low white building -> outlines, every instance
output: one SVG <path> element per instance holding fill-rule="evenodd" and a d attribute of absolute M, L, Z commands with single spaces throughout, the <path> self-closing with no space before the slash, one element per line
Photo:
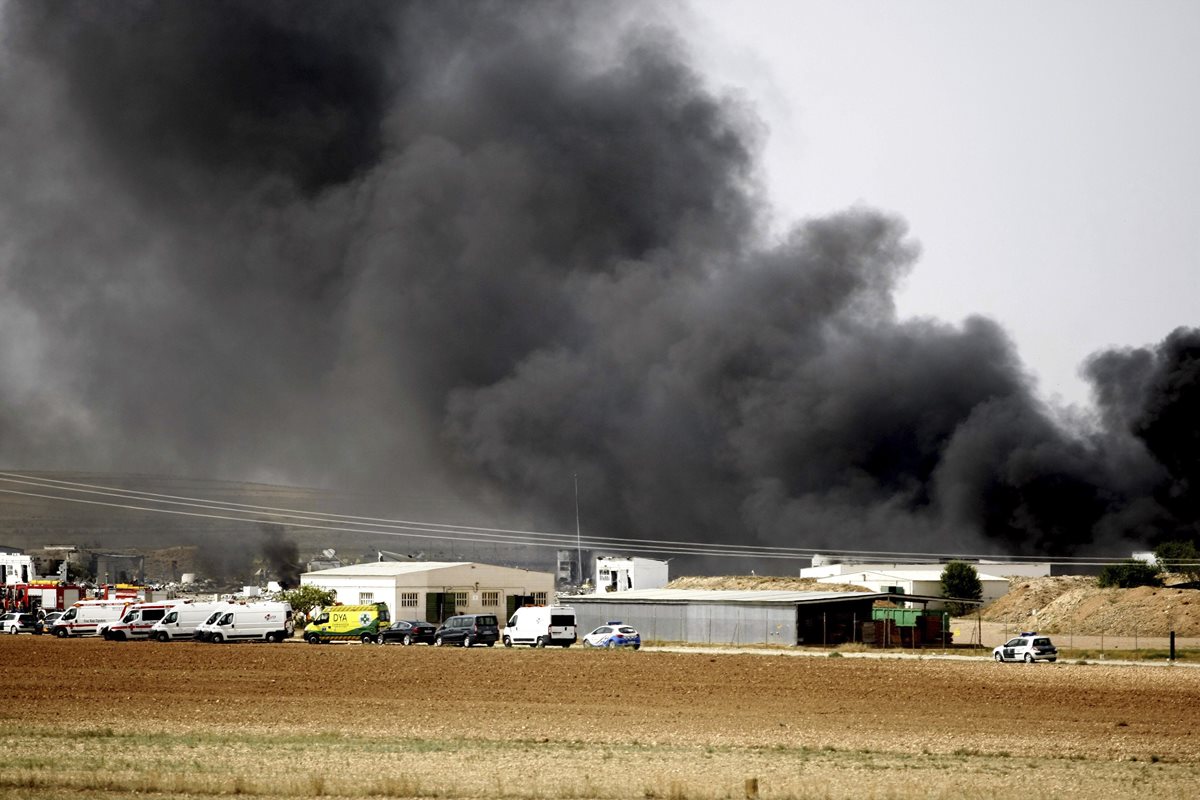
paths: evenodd
<path fill-rule="evenodd" d="M 946 565 L 933 563 L 861 563 L 847 562 L 829 563 L 827 559 L 814 555 L 812 567 L 802 568 L 798 577 L 819 579 L 842 575 L 855 574 L 867 571 L 905 572 L 912 571 L 922 572 L 933 569 L 944 570 Z M 1047 562 L 1015 563 L 996 560 L 973 560 L 964 562 L 976 568 L 978 572 L 1004 577 L 1042 577 L 1051 575 L 1051 564 Z"/>
<path fill-rule="evenodd" d="M 553 574 L 470 562 L 406 562 L 384 561 L 358 564 L 304 573 L 301 577 L 301 585 L 311 585 L 334 591 L 338 602 L 350 605 L 384 601 L 393 619 L 416 619 L 437 622 L 458 613 L 494 613 L 504 621 L 516 607 L 526 604 L 548 604 L 554 601 L 555 578 Z"/>
<path fill-rule="evenodd" d="M 919 569 L 882 570 L 864 569 L 860 564 L 857 571 L 841 573 L 817 578 L 817 582 L 861 586 L 875 592 L 937 597 L 942 595 L 941 578 L 944 567 L 931 568 L 927 565 Z M 1009 578 L 976 571 L 982 586 L 981 599 L 985 606 L 1009 592 Z M 929 603 L 929 609 L 936 609 L 939 604 Z"/>
<path fill-rule="evenodd" d="M 595 589 L 597 593 L 655 589 L 665 587 L 669 581 L 668 572 L 668 562 L 638 557 L 598 557 L 595 562 Z"/>

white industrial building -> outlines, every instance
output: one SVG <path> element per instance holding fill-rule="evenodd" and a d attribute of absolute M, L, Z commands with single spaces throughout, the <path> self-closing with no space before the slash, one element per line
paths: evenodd
<path fill-rule="evenodd" d="M 437 623 L 457 613 L 493 613 L 506 619 L 516 607 L 526 604 L 548 604 L 554 600 L 555 578 L 553 574 L 470 562 L 405 562 L 383 561 L 350 565 L 301 574 L 301 585 L 311 585 L 334 591 L 339 603 L 350 605 L 384 601 L 393 619 L 419 619 Z"/>
<path fill-rule="evenodd" d="M 15 548 L 0 546 L 0 585 L 26 583 L 31 579 L 37 577 L 32 557 Z"/>
<path fill-rule="evenodd" d="M 853 570 L 816 578 L 819 583 L 844 584 L 864 587 L 873 592 L 938 597 L 942 595 L 941 577 L 944 567 L 932 568 L 928 565 L 918 568 L 890 569 L 876 569 L 858 565 Z M 976 571 L 983 590 L 980 598 L 985 606 L 1008 592 L 1010 583 L 1007 577 L 986 574 Z M 938 609 L 942 604 L 930 603 L 929 609 Z"/>
<path fill-rule="evenodd" d="M 818 555 L 813 557 L 811 567 L 801 569 L 798 577 L 818 579 L 867 571 L 883 571 L 892 572 L 911 571 L 944 570 L 946 564 L 916 563 L 878 563 L 829 561 L 827 557 Z M 1016 563 L 987 560 L 964 561 L 977 569 L 978 572 L 1004 577 L 1043 577 L 1051 575 L 1051 564 L 1047 562 Z"/>
<path fill-rule="evenodd" d="M 665 587 L 669 581 L 668 572 L 668 563 L 664 561 L 637 557 L 598 557 L 595 561 L 595 588 L 597 593 L 616 592 L 656 589 Z"/>

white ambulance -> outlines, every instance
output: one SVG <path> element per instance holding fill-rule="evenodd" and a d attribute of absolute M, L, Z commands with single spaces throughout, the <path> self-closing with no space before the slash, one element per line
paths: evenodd
<path fill-rule="evenodd" d="M 100 634 L 100 629 L 121 619 L 134 601 L 126 599 L 114 599 L 112 600 L 83 600 L 75 603 L 63 613 L 61 617 L 52 624 L 49 632 L 61 638 L 84 636 L 95 636 Z"/>
<path fill-rule="evenodd" d="M 196 627 L 196 638 L 215 643 L 239 641 L 256 641 L 279 642 L 294 635 L 293 611 L 287 602 L 233 603 L 230 608 L 214 611 L 206 622 Z"/>
<path fill-rule="evenodd" d="M 196 602 L 187 601 L 171 608 L 164 617 L 153 625 L 149 634 L 150 638 L 163 642 L 182 639 L 187 640 L 195 638 L 198 627 L 220 611 L 235 606 L 229 601 Z"/>
<path fill-rule="evenodd" d="M 516 644 L 523 644 L 535 647 L 558 646 L 566 648 L 577 641 L 576 616 L 574 608 L 561 606 L 525 606 L 515 610 L 501 633 L 501 640 L 505 647 L 510 647 Z"/>
<path fill-rule="evenodd" d="M 108 641 L 121 641 L 148 638 L 153 626 L 167 615 L 174 607 L 183 603 L 183 600 L 133 603 L 119 620 L 100 626 L 100 635 Z"/>

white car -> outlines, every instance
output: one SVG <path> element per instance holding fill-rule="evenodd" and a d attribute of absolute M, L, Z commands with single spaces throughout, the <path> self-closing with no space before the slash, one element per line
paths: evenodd
<path fill-rule="evenodd" d="M 7 634 L 28 633 L 33 633 L 37 632 L 37 618 L 35 614 L 23 612 L 9 612 L 0 617 L 0 631 Z"/>
<path fill-rule="evenodd" d="M 1056 662 L 1058 653 L 1057 649 L 1048 637 L 1040 636 L 1035 632 L 1026 632 L 993 649 L 993 657 L 996 662 L 1015 661 L 1021 661 L 1028 663 L 1039 661 Z"/>
<path fill-rule="evenodd" d="M 632 627 L 617 621 L 599 627 L 583 637 L 582 643 L 586 647 L 602 647 L 611 649 L 618 647 L 631 646 L 635 651 L 641 647 L 641 637 L 637 630 Z"/>

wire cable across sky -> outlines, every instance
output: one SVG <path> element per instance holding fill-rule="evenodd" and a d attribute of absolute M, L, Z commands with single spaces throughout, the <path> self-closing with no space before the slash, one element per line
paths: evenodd
<path fill-rule="evenodd" d="M 855 561 L 895 561 L 939 563 L 950 559 L 983 560 L 1011 563 L 1047 563 L 1078 566 L 1100 566 L 1124 561 L 1124 557 L 1023 556 L 959 553 L 936 553 L 913 551 L 850 550 L 614 537 L 581 536 L 576 533 L 562 533 L 325 513 L 149 492 L 0 471 L 0 493 L 120 509 L 251 524 L 267 524 L 340 533 L 407 538 L 435 539 L 453 542 L 565 549 L 574 549 L 578 544 L 590 550 L 649 555 L 798 560 L 809 561 L 816 555 Z"/>

